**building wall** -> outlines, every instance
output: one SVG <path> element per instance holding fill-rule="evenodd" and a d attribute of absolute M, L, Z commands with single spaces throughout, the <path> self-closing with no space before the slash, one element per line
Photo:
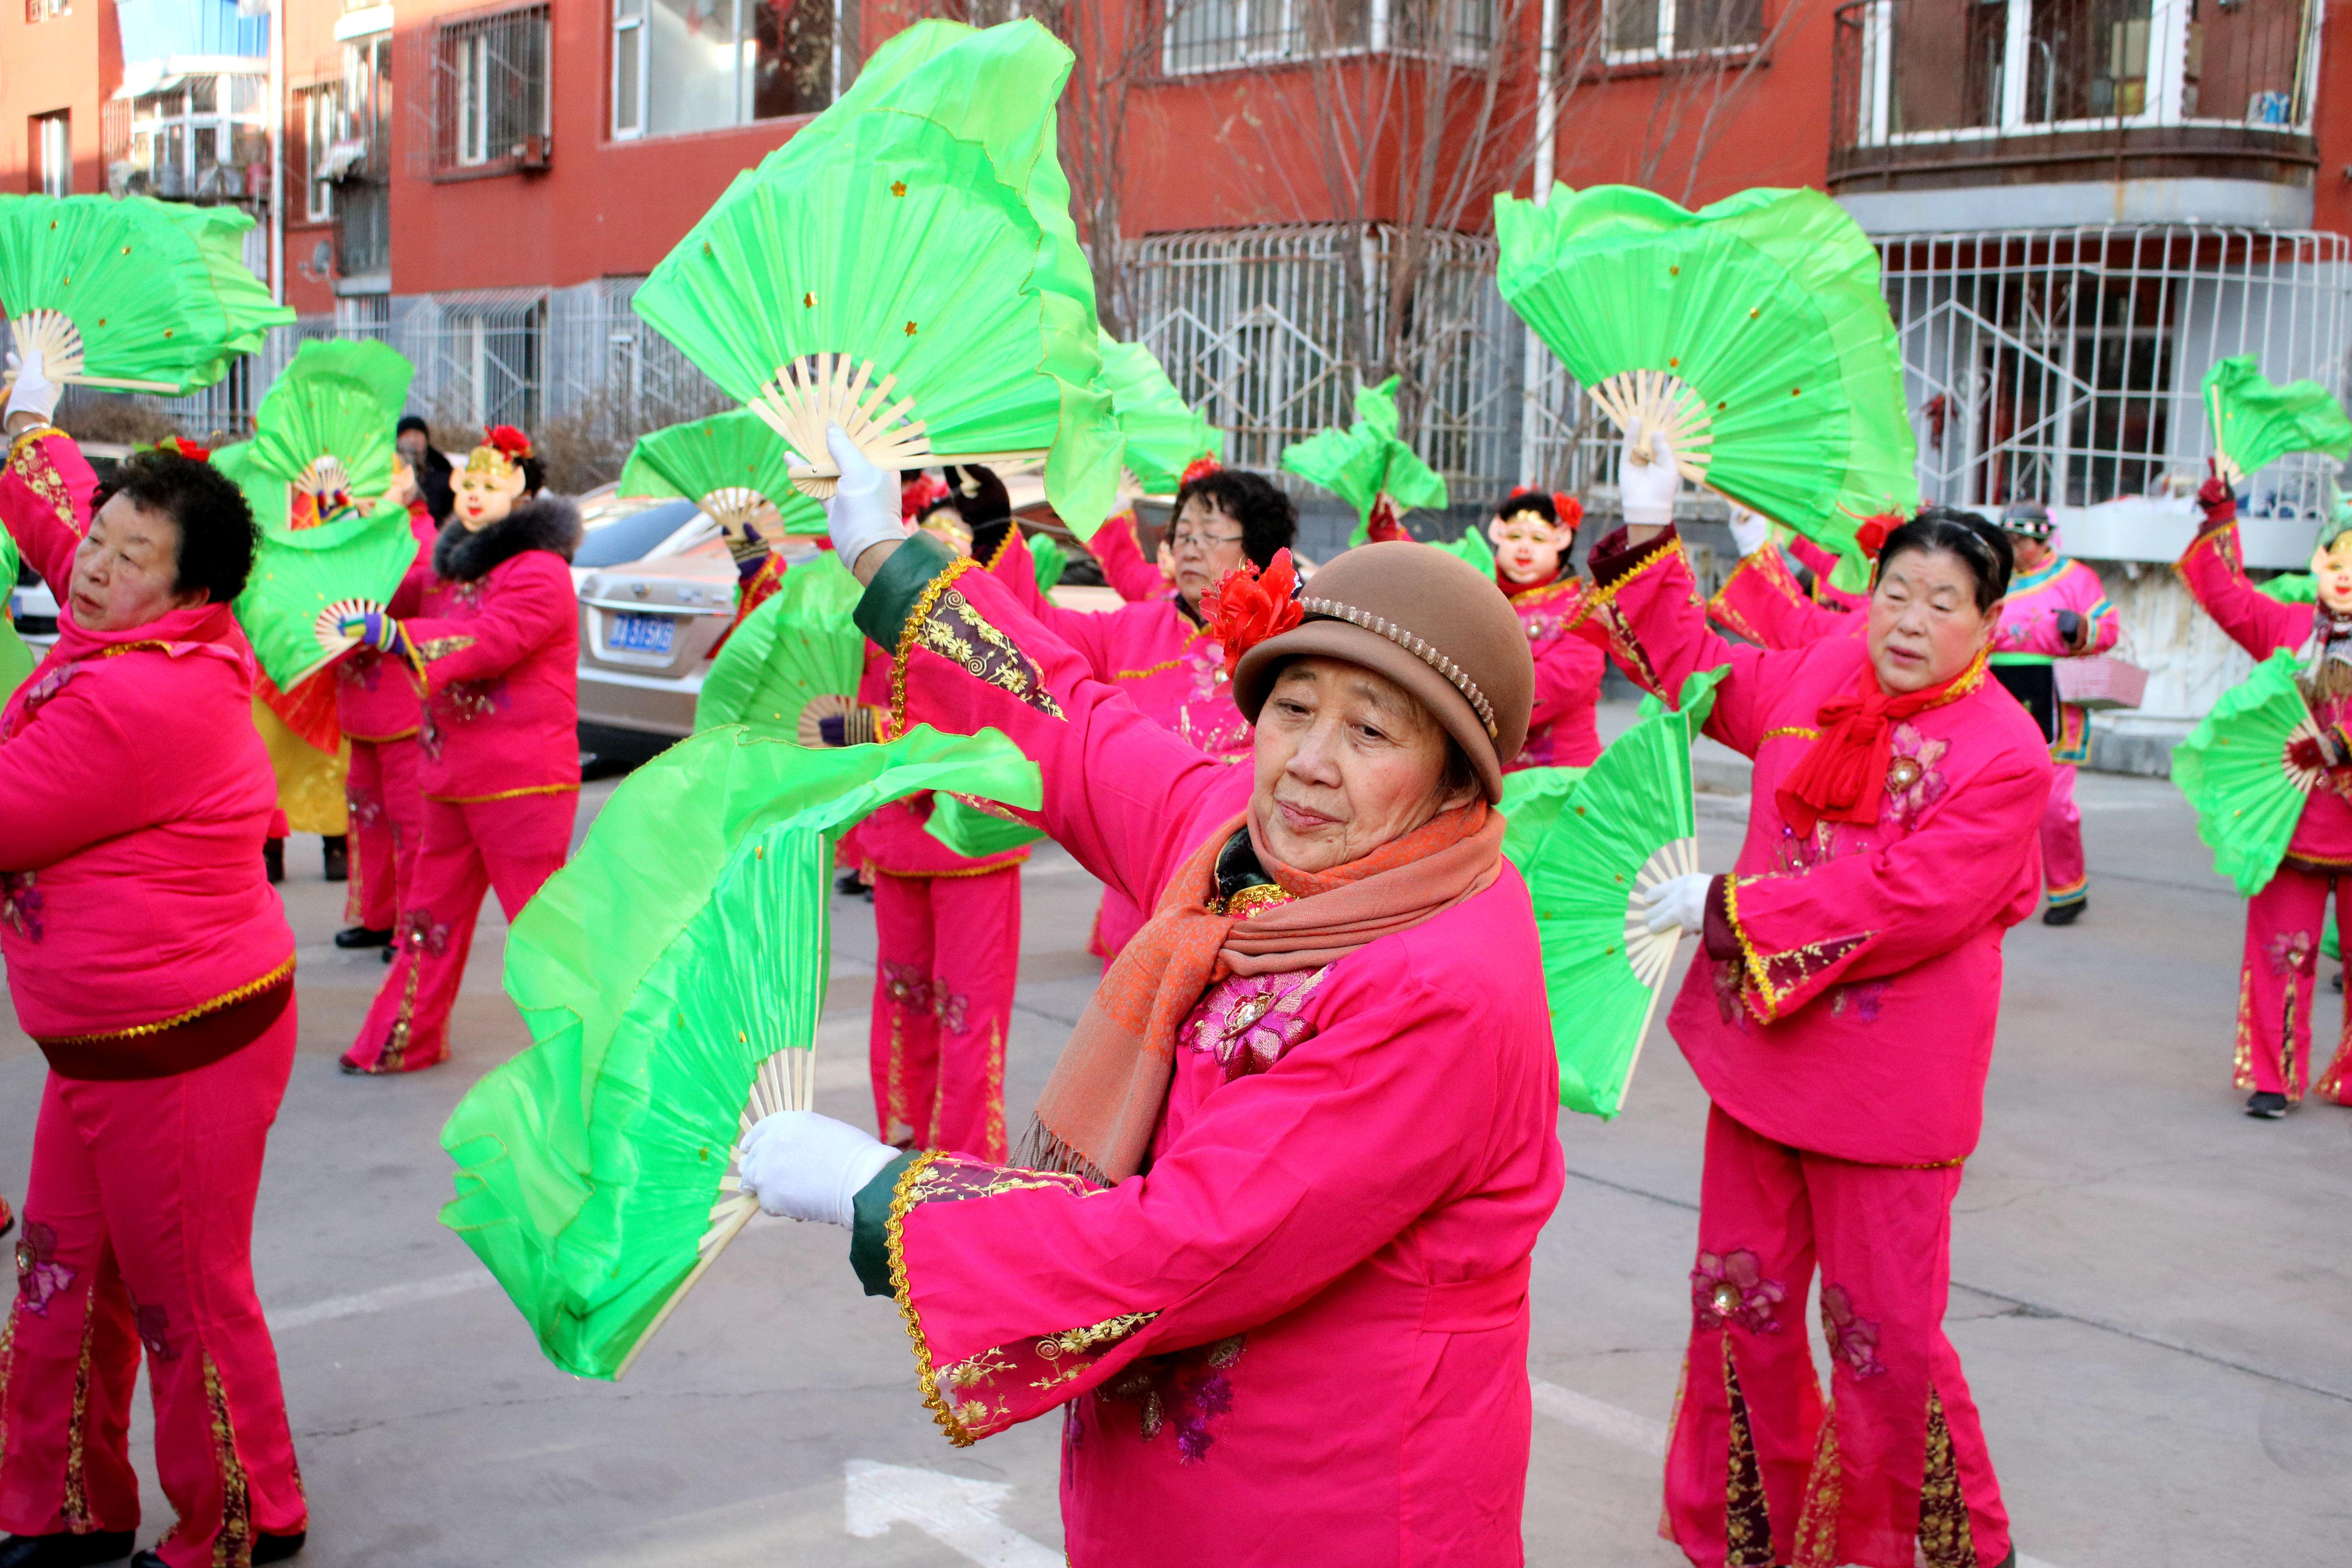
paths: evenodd
<path fill-rule="evenodd" d="M 35 152 L 29 142 L 29 120 L 60 110 L 69 111 L 74 162 L 73 188 L 77 193 L 103 192 L 105 185 L 101 150 L 101 102 L 120 77 L 120 46 L 110 0 L 79 0 L 69 14 L 26 21 L 27 7 L 11 3 L 0 7 L 0 190 L 13 194 L 37 189 Z"/>

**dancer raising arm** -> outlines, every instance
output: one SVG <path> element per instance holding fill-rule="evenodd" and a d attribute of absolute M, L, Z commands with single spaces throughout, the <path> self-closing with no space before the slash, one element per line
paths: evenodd
<path fill-rule="evenodd" d="M 1501 852 L 1500 769 L 1522 740 L 1533 676 L 1525 637 L 1494 585 L 1468 564 L 1410 542 L 1369 545 L 1333 561 L 1297 605 L 1227 584 L 1223 629 L 1240 710 L 1256 722 L 1249 766 L 1229 766 L 1186 746 L 1101 682 L 992 576 L 900 530 L 882 476 L 840 440 L 835 546 L 869 586 L 857 614 L 869 637 L 898 650 L 908 721 L 1011 735 L 1044 772 L 1043 826 L 1087 867 L 1155 914 L 1111 968 L 1048 1083 L 1022 1167 L 895 1150 L 813 1112 L 769 1118 L 748 1136 L 746 1182 L 769 1210 L 852 1227 L 852 1259 L 870 1292 L 895 1294 L 915 1342 L 917 1378 L 948 1436 L 962 1444 L 1066 1406 L 1064 1502 L 1069 1557 L 1080 1568 L 1200 1563 L 1278 1542 L 1301 1562 L 1516 1565 L 1529 1435 L 1527 1281 L 1531 1247 L 1561 1188 L 1556 1073 L 1529 896 Z"/>
<path fill-rule="evenodd" d="M 1734 646 L 1711 631 L 1671 519 L 1675 468 L 1662 440 L 1651 464 L 1622 463 L 1626 533 L 1595 551 L 1595 612 L 1622 668 L 1652 691 L 1673 694 L 1690 673 L 1728 665 L 1706 731 L 1756 762 L 1747 839 L 1730 875 L 1678 877 L 1654 890 L 1652 925 L 1705 931 L 1668 1024 L 1710 1097 L 1688 1358 L 1665 1473 L 1670 1536 L 1702 1568 L 1789 1562 L 1992 1568 L 2012 1555 L 1998 1485 L 1958 1357 L 1944 1334 L 1951 1205 L 1977 1138 L 2000 999 L 2002 933 L 2033 910 L 2040 885 L 2034 847 L 2052 770 L 2038 728 L 1984 671 L 2012 560 L 2006 537 L 1978 515 L 1932 508 L 1885 536 L 1861 637 L 1822 637 L 1784 652 Z M 1817 1265 L 1823 1331 L 1832 1357 L 1832 1407 L 1822 1408 L 1802 1317 Z"/>

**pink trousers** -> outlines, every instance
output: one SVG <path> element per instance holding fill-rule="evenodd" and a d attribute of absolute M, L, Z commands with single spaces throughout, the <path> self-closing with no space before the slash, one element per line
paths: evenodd
<path fill-rule="evenodd" d="M 159 1079 L 101 1083 L 47 1077 L 38 1115 L 13 1308 L 0 1331 L 0 1531 L 22 1534 L 134 1531 L 139 1525 L 139 1484 L 128 1453 L 130 1410 L 143 1347 L 151 1384 L 158 1474 L 179 1521 L 160 1551 L 172 1568 L 246 1561 L 256 1534 L 302 1531 L 307 1515 L 271 1341 L 249 1268 L 252 1223 L 266 1142 L 290 1073 L 298 1029 L 292 1004 L 256 1042 L 209 1067 Z"/>
<path fill-rule="evenodd" d="M 2059 763 L 2054 769 L 2052 789 L 2040 828 L 2048 907 L 2058 908 L 2084 901 L 2087 895 L 2087 868 L 2082 841 L 2081 813 L 2073 797 L 2078 771 L 2074 765 Z"/>
<path fill-rule="evenodd" d="M 2249 900 L 2235 1037 L 2235 1080 L 2238 1088 L 2284 1094 L 2291 1103 L 2302 1100 L 2309 1081 L 2312 1010 L 2318 982 L 2317 952 L 2329 894 L 2336 876 L 2283 864 L 2268 884 Z M 2336 1104 L 2352 1104 L 2352 999 L 2347 998 L 2331 1061 L 2310 1091 Z"/>
<path fill-rule="evenodd" d="M 424 804 L 416 775 L 421 754 L 415 738 L 381 742 L 352 740 L 346 784 L 351 855 L 345 918 L 351 924 L 379 931 L 394 928 L 412 882 L 421 847 Z"/>
<path fill-rule="evenodd" d="M 413 1071 L 436 1065 L 448 1058 L 447 1023 L 461 984 L 482 900 L 493 889 L 509 921 L 565 859 L 576 812 L 577 792 L 568 790 L 466 804 L 425 800 L 422 840 L 411 893 L 394 936 L 395 957 L 354 1043 L 341 1059 L 348 1068 L 366 1073 Z"/>
<path fill-rule="evenodd" d="M 2010 1551 L 2008 1521 L 1958 1355 L 1941 1331 L 1948 1285 L 1949 1209 L 1962 1178 L 1959 1166 L 1913 1169 L 1850 1163 L 1770 1142 L 1714 1107 L 1706 1144 L 1697 1264 L 1691 1276 L 1694 1323 L 1668 1450 L 1664 1531 L 1700 1568 L 1995 1568 Z M 1822 1278 L 1821 1321 L 1832 1359 L 1831 1399 L 1824 1405 L 1803 1319 L 1817 1266 Z"/>
<path fill-rule="evenodd" d="M 1018 973 L 1021 907 L 1018 865 L 974 876 L 920 878 L 879 874 L 874 887 L 879 965 L 871 1014 L 870 1060 L 877 1121 L 884 1142 L 951 1151 L 998 1163 L 1008 1156 L 1003 1090 L 1005 1043 Z"/>

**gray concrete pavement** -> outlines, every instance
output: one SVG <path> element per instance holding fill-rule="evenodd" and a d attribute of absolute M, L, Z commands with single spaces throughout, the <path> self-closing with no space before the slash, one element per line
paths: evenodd
<path fill-rule="evenodd" d="M 436 1130 L 466 1087 L 527 1040 L 496 984 L 504 922 L 488 914 L 460 1007 L 457 1060 L 411 1079 L 348 1079 L 333 1071 L 383 968 L 331 949 L 341 894 L 317 881 L 316 844 L 297 840 L 287 902 L 301 947 L 302 1048 L 260 1195 L 255 1268 L 278 1335 L 321 1567 L 505 1564 L 1044 1564 L 1060 1561 L 1053 1426 L 1034 1423 L 962 1451 L 946 1446 L 919 1405 L 898 1313 L 857 1294 L 838 1231 L 759 1222 L 709 1275 L 623 1385 L 577 1381 L 546 1364 L 511 1309 L 434 1215 L 450 1189 Z M 1970 1165 L 1955 1226 L 1952 1335 L 1968 1364 L 2023 1552 L 2053 1568 L 2320 1567 L 2347 1561 L 2352 1467 L 2352 1111 L 2314 1106 L 2276 1125 L 2246 1120 L 2227 1080 L 2242 903 L 2211 875 L 2178 795 L 2159 781 L 2087 775 L 2082 784 L 2094 877 L 2090 912 L 2076 928 L 2014 932 L 1983 1148 Z M 1562 1116 L 1570 1183 L 1537 1256 L 1531 1366 L 1539 1402 L 1525 1525 L 1533 1563 L 1670 1568 L 1680 1557 L 1657 1540 L 1657 1436 L 1673 1400 L 1687 1309 L 1704 1099 L 1662 1029 L 1652 1037 L 1626 1113 L 1612 1124 Z M 1026 877 L 1023 978 L 1012 1043 L 1007 1100 L 1026 1109 L 1095 973 L 1082 950 L 1096 889 L 1081 868 L 1049 850 Z M 863 901 L 836 900 L 837 980 L 820 1040 L 819 1107 L 856 1121 L 870 1114 L 862 1063 L 873 932 Z M 0 1189 L 20 1197 L 42 1068 L 11 1019 L 0 1030 Z M 1744 806 L 1722 796 L 1704 804 L 1705 864 L 1728 865 Z M 147 1484 L 150 1538 L 169 1520 L 145 1453 L 144 1404 L 134 1443 Z"/>

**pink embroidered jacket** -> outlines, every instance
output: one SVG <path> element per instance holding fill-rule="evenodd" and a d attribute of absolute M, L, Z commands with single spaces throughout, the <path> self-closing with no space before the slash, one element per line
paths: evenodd
<path fill-rule="evenodd" d="M 420 783 L 426 798 L 460 803 L 576 790 L 580 783 L 576 695 L 579 608 L 566 562 L 578 536 L 577 515 L 566 501 L 544 500 L 527 503 L 494 527 L 468 536 L 460 526 L 441 535 L 416 616 L 402 622 L 425 685 Z"/>
<path fill-rule="evenodd" d="M 1143 556 L 1139 545 L 1134 514 L 1130 511 L 1108 520 L 1086 545 L 1100 567 L 1106 584 L 1113 588 L 1127 603 L 1142 603 L 1163 598 L 1174 591 L 1155 563 Z"/>
<path fill-rule="evenodd" d="M 2071 558 L 2059 555 L 2039 570 L 2014 577 L 2002 606 L 1994 643 L 1993 663 L 2052 663 L 2060 658 L 2104 654 L 2115 647 L 2121 635 L 2120 618 L 2095 569 Z M 2053 762 L 2077 765 L 2088 761 L 2090 740 L 2087 709 L 2060 702 L 2057 706 L 2057 734 L 2051 746 Z M 2078 652 L 2059 633 L 2058 616 L 2072 610 L 2094 628 L 2088 644 Z"/>
<path fill-rule="evenodd" d="M 2319 637 L 2325 605 L 2284 604 L 2260 592 L 2245 575 L 2237 527 L 2233 522 L 2204 530 L 2184 552 L 2176 567 L 2197 602 L 2248 655 L 2260 661 L 2279 649 L 2307 649 Z M 2352 801 L 2345 798 L 2336 774 L 2327 774 L 2310 794 L 2286 853 L 2293 858 L 2325 867 L 2352 867 Z M 2315 714 L 2320 722 L 2352 736 L 2352 702 L 2338 700 L 2319 703 Z"/>
<path fill-rule="evenodd" d="M 73 623 L 68 590 L 74 552 L 87 529 L 94 477 L 71 440 L 53 431 L 19 438 L 0 478 L 0 519 L 60 602 L 58 641 L 0 713 L 0 947 L 21 1026 L 39 1038 L 110 1034 L 213 1011 L 291 973 L 294 940 L 261 865 L 261 846 L 276 805 L 276 783 L 250 711 L 256 663 L 227 605 L 182 608 L 132 629 L 92 633 Z"/>
<path fill-rule="evenodd" d="M 1728 1113 L 1767 1138 L 1854 1162 L 1902 1165 L 1957 1163 L 1975 1148 L 2000 1001 L 2002 933 L 2034 910 L 2041 884 L 2037 831 L 2053 769 L 2038 727 L 1979 665 L 1948 700 L 1898 723 L 1877 824 L 1824 822 L 1800 837 L 1775 793 L 1816 738 L 1821 706 L 1853 690 L 1869 666 L 1864 638 L 1832 636 L 1784 651 L 1734 646 L 1708 629 L 1679 540 L 1670 530 L 1647 547 L 1595 552 L 1595 611 L 1621 668 L 1649 691 L 1673 694 L 1691 673 L 1728 665 L 1706 731 L 1754 760 L 1753 796 L 1745 842 L 1710 921 L 1707 950 L 1693 962 L 1668 1023 L 1708 1094 Z"/>
<path fill-rule="evenodd" d="M 1590 766 L 1601 752 L 1595 715 L 1607 660 L 1600 644 L 1576 629 L 1583 616 L 1584 590 L 1575 575 L 1565 571 L 1549 584 L 1522 587 L 1497 577 L 1497 583 L 1510 601 L 1529 640 L 1535 664 L 1534 698 L 1526 741 L 1506 771 L 1535 766 Z"/>
<path fill-rule="evenodd" d="M 1720 631 L 1761 647 L 1792 649 L 1825 637 L 1841 635 L 1862 636 L 1866 627 L 1866 616 L 1843 606 L 1826 606 L 1811 598 L 1778 548 L 1769 544 L 1743 557 L 1706 605 L 1709 623 Z"/>
<path fill-rule="evenodd" d="M 387 742 L 416 735 L 422 722 L 423 698 L 411 669 L 363 644 L 345 655 L 335 666 L 338 721 L 343 733 L 357 742 Z M 432 552 L 439 531 L 421 500 L 409 507 L 411 527 L 418 546 L 414 563 L 386 606 L 393 618 L 404 620 L 419 613 L 425 586 L 431 579 Z"/>
<path fill-rule="evenodd" d="M 891 1224 L 859 1226 L 860 1245 L 879 1247 L 916 1344 L 924 1392 L 950 1438 L 963 1443 L 1066 1405 L 1063 1497 L 1070 1560 L 1082 1568 L 1196 1565 L 1283 1550 L 1320 1563 L 1517 1565 L 1531 1411 L 1526 1365 L 1529 1253 L 1563 1184 L 1553 1057 L 1529 895 L 1507 864 L 1496 885 L 1443 914 L 1318 971 L 1213 986 L 1186 1022 L 1148 1172 L 1102 1191 L 1058 1175 L 927 1155 L 887 1184 Z M 1040 824 L 1100 879 L 1148 908 L 1181 861 L 1242 811 L 1252 779 L 1175 738 L 987 575 L 954 567 L 919 540 L 895 555 L 860 605 L 859 624 L 893 646 L 919 603 L 924 613 L 906 661 L 907 721 L 1004 731 L 1039 763 L 1046 782 Z M 958 574 L 921 605 L 943 568 Z"/>
<path fill-rule="evenodd" d="M 926 830 L 935 805 L 930 794 L 923 794 L 884 805 L 859 821 L 840 841 L 844 858 L 877 873 L 905 878 L 973 876 L 1018 867 L 1029 858 L 1025 846 L 981 860 L 956 854 Z M 868 641 L 857 699 L 877 715 L 877 731 L 887 730 L 892 657 Z M 894 732 L 877 734 L 877 739 L 894 739 Z"/>

